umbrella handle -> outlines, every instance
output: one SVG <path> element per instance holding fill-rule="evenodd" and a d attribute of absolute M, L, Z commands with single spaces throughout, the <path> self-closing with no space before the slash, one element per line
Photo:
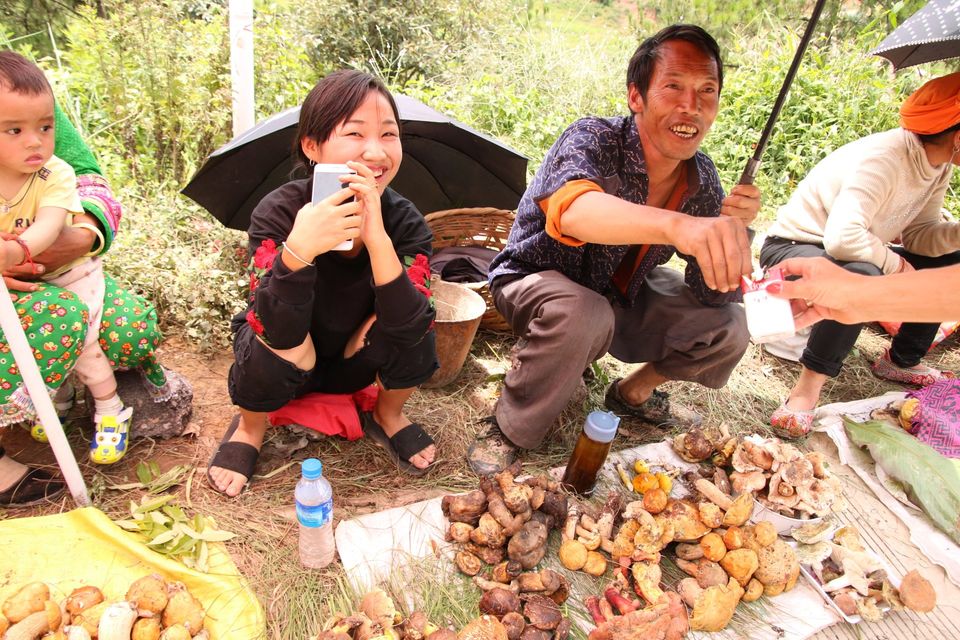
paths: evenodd
<path fill-rule="evenodd" d="M 759 168 L 760 162 L 775 123 L 784 104 L 791 85 L 818 21 L 826 0 L 817 0 L 790 67 L 785 77 L 779 93 L 761 135 L 752 158 L 748 161 L 740 180 L 740 184 L 752 184 Z"/>
<path fill-rule="evenodd" d="M 746 185 L 750 185 L 754 184 L 755 178 L 759 170 L 761 160 L 753 158 L 750 158 L 747 162 L 738 182 L 738 184 Z"/>
<path fill-rule="evenodd" d="M 28 342 L 4 281 L 0 277 L 0 326 L 12 353 L 37 414 L 45 430 L 51 447 L 72 496 L 78 506 L 88 506 L 90 502 L 83 477 L 61 424 Z"/>

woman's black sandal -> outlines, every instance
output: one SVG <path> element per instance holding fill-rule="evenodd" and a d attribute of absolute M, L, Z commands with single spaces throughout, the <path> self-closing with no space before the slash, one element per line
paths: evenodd
<path fill-rule="evenodd" d="M 207 473 L 207 479 L 210 486 L 216 491 L 224 495 L 229 495 L 219 488 L 212 477 L 210 469 L 216 467 L 226 469 L 244 476 L 247 480 L 243 490 L 245 490 L 251 479 L 260 453 L 256 447 L 247 443 L 229 441 L 239 426 L 240 416 L 236 415 L 233 419 L 208 464 Z"/>
<path fill-rule="evenodd" d="M 432 465 L 425 468 L 420 468 L 410 463 L 409 459 L 434 443 L 433 439 L 428 435 L 418 423 L 411 423 L 392 436 L 387 436 L 382 427 L 376 421 L 370 411 L 360 413 L 362 427 L 365 434 L 380 446 L 384 448 L 397 465 L 399 469 L 413 476 L 418 477 L 425 475 L 430 469 Z"/>
<path fill-rule="evenodd" d="M 42 469 L 28 466 L 23 475 L 8 488 L 0 493 L 0 508 L 12 508 L 36 505 L 52 499 L 62 494 L 65 489 L 65 482 Z M 0 457 L 6 454 L 0 446 Z"/>

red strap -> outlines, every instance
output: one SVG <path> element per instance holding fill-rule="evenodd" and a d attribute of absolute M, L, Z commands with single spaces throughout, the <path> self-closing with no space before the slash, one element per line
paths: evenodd
<path fill-rule="evenodd" d="M 21 237 L 17 237 L 13 240 L 20 246 L 24 253 L 24 259 L 19 264 L 29 263 L 31 267 L 31 271 L 35 271 L 35 265 L 29 248 L 25 241 Z"/>

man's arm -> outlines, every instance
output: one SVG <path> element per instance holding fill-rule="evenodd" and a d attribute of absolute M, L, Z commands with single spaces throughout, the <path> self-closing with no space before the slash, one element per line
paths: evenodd
<path fill-rule="evenodd" d="M 706 284 L 712 289 L 723 292 L 731 291 L 739 287 L 740 277 L 752 271 L 750 246 L 743 220 L 735 216 L 699 217 L 643 205 L 633 204 L 603 192 L 588 192 L 575 199 L 565 211 L 562 220 L 563 233 L 585 242 L 601 244 L 661 244 L 672 245 L 681 253 L 695 257 L 701 270 Z"/>

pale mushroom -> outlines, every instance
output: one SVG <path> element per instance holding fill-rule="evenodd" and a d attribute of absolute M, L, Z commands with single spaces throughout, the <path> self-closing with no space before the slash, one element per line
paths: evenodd
<path fill-rule="evenodd" d="M 749 492 L 751 493 L 760 491 L 764 489 L 767 483 L 767 478 L 762 471 L 738 472 L 734 472 L 729 475 L 734 495 L 738 495 Z"/>

